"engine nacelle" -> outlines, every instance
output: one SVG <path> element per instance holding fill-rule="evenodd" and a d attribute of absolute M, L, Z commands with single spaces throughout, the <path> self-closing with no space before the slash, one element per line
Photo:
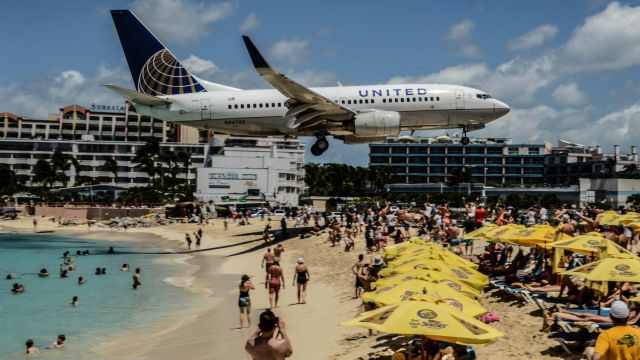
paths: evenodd
<path fill-rule="evenodd" d="M 397 136 L 400 132 L 400 115 L 398 112 L 390 111 L 372 111 L 370 112 L 362 113 L 355 115 L 354 120 L 349 124 L 350 129 L 356 137 L 368 137 L 372 138 L 376 137 Z"/>

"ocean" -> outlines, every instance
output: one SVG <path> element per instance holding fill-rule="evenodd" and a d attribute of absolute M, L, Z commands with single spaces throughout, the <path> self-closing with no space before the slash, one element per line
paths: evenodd
<path fill-rule="evenodd" d="M 0 234 L 0 359 L 24 359 L 24 344 L 30 337 L 43 354 L 39 356 L 54 359 L 96 359 L 99 355 L 88 351 L 96 346 L 128 331 L 135 331 L 156 324 L 194 305 L 197 297 L 183 288 L 172 285 L 171 277 L 183 275 L 188 265 L 176 261 L 185 259 L 185 255 L 163 255 L 141 254 L 135 252 L 155 252 L 164 250 L 155 247 L 120 241 L 114 242 L 51 234 Z M 63 252 L 68 250 L 73 255 L 78 251 L 90 250 L 91 255 L 77 257 L 75 261 L 76 270 L 70 272 L 68 278 L 60 278 L 60 270 Z M 44 349 L 55 340 L 59 333 L 67 336 L 66 350 L 50 350 Z M 132 287 L 132 276 L 136 266 L 142 269 L 142 286 L 135 291 Z M 27 291 L 18 295 L 11 292 L 12 285 L 17 282 L 25 285 Z M 46 268 L 50 275 L 44 279 L 37 276 L 41 268 Z M 94 275 L 96 267 L 106 268 L 106 275 Z M 125 262 L 131 266 L 131 272 L 123 272 L 119 269 Z M 73 296 L 78 296 L 79 304 L 76 308 L 69 304 Z M 4 279 L 9 272 L 18 277 L 14 280 Z M 79 275 L 87 281 L 84 285 L 78 285 Z M 110 246 L 114 247 L 116 254 L 106 254 Z"/>

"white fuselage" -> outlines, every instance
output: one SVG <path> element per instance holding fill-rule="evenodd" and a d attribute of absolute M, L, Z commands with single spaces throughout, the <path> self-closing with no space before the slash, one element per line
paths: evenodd
<path fill-rule="evenodd" d="M 483 91 L 463 86 L 436 84 L 400 84 L 394 85 L 341 86 L 312 88 L 311 90 L 358 113 L 380 110 L 399 112 L 402 130 L 438 129 L 462 127 L 477 128 L 506 114 L 510 110 L 507 105 L 486 95 Z M 284 134 L 294 136 L 315 135 L 316 129 L 301 129 L 292 125 L 295 118 L 286 116 L 288 109 L 285 105 L 286 98 L 278 91 L 274 89 L 259 90 L 213 91 L 190 94 L 166 96 L 157 96 L 171 101 L 170 105 L 153 107 L 134 103 L 136 112 L 168 121 L 205 129 L 210 129 L 216 132 L 237 135 L 275 135 Z M 349 130 L 345 130 L 340 121 L 333 122 L 329 119 L 326 131 L 333 135 L 353 135 Z"/>

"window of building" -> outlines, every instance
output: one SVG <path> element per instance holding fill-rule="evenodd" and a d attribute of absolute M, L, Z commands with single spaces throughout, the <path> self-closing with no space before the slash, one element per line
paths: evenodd
<path fill-rule="evenodd" d="M 538 148 L 528 148 L 528 151 L 529 155 L 539 155 L 540 153 L 540 149 Z"/>
<path fill-rule="evenodd" d="M 519 154 L 519 148 L 513 147 L 509 147 L 508 150 L 508 154 L 511 155 L 515 155 Z"/>

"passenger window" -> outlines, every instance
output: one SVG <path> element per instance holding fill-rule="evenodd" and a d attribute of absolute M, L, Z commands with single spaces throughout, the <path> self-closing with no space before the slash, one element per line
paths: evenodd
<path fill-rule="evenodd" d="M 244 109 L 245 105 L 244 107 L 244 104 L 240 104 L 240 108 L 243 109 Z"/>
<path fill-rule="evenodd" d="M 404 98 L 400 98 L 400 102 L 404 102 Z"/>
<path fill-rule="evenodd" d="M 282 106 L 281 103 L 278 103 L 278 107 L 281 107 Z"/>
<path fill-rule="evenodd" d="M 253 108 L 257 108 L 257 104 L 253 104 Z"/>
<path fill-rule="evenodd" d="M 268 108 L 269 107 L 269 103 L 265 103 L 265 107 Z"/>
<path fill-rule="evenodd" d="M 261 102 L 259 105 L 259 108 L 262 108 L 263 106 L 263 105 Z"/>
<path fill-rule="evenodd" d="M 434 101 L 434 98 L 432 97 L 430 97 L 430 101 Z"/>
<path fill-rule="evenodd" d="M 384 97 L 382 100 L 383 103 L 386 103 L 386 99 Z"/>
<path fill-rule="evenodd" d="M 361 98 L 359 101 L 359 104 L 363 104 L 363 100 Z"/>
<path fill-rule="evenodd" d="M 348 104 L 351 104 L 351 100 L 348 100 Z"/>
<path fill-rule="evenodd" d="M 419 97 L 418 100 L 420 102 L 422 102 L 422 97 Z"/>
<path fill-rule="evenodd" d="M 341 100 L 341 103 L 344 104 L 345 104 L 345 100 Z"/>
<path fill-rule="evenodd" d="M 440 101 L 439 97 L 436 97 L 436 100 L 439 101 Z"/>
<path fill-rule="evenodd" d="M 238 109 L 238 105 L 236 103 L 234 106 L 235 109 Z"/>
<path fill-rule="evenodd" d="M 413 101 L 414 102 L 416 102 L 416 98 L 414 96 Z"/>
<path fill-rule="evenodd" d="M 398 102 L 398 98 L 395 98 L 395 102 L 397 103 Z"/>
<path fill-rule="evenodd" d="M 271 107 L 275 107 L 275 103 L 271 103 Z"/>
<path fill-rule="evenodd" d="M 371 104 L 375 103 L 374 102 L 374 99 L 371 99 Z"/>
<path fill-rule="evenodd" d="M 233 107 L 230 105 L 228 105 L 228 109 L 231 109 Z"/>
<path fill-rule="evenodd" d="M 365 99 L 365 103 L 368 104 L 369 102 L 369 100 L 367 99 Z"/>
<path fill-rule="evenodd" d="M 406 98 L 406 102 L 411 102 L 411 98 Z"/>

